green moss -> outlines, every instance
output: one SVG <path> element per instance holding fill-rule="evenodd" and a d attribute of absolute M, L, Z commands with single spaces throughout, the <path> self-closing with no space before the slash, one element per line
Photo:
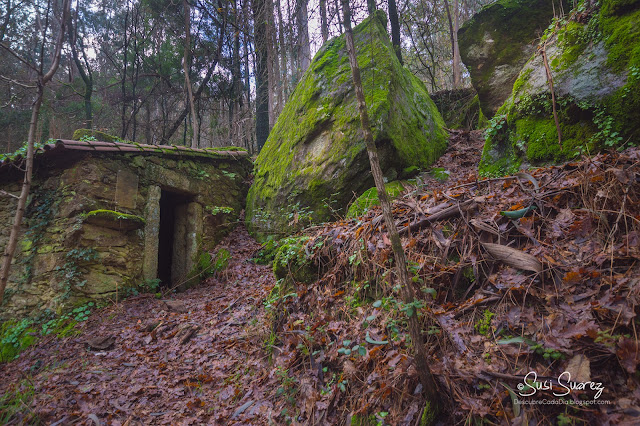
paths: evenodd
<path fill-rule="evenodd" d="M 107 142 L 116 142 L 120 141 L 120 138 L 100 131 L 89 129 L 76 129 L 73 134 L 72 139 L 77 141 L 82 140 L 87 140 L 87 139 L 100 141 Z M 89 139 L 93 137 L 95 139 Z"/>
<path fill-rule="evenodd" d="M 146 222 L 144 218 L 138 216 L 115 211 L 102 209 L 98 209 L 89 212 L 85 214 L 85 219 L 89 219 L 94 218 L 107 221 L 111 221 L 121 223 L 127 222 L 139 227 L 143 226 Z"/>
<path fill-rule="evenodd" d="M 551 2 L 544 0 L 498 0 L 489 4 L 483 8 L 462 26 L 458 33 L 459 46 L 462 58 L 470 72 L 474 85 L 482 102 L 492 98 L 492 88 L 488 83 L 496 71 L 497 66 L 519 64 L 523 59 L 523 48 L 528 45 L 536 38 L 541 25 L 545 26 L 552 20 L 554 12 Z M 479 46 L 486 45 L 486 38 L 492 39 L 489 56 L 478 54 L 475 50 Z M 481 104 L 487 113 L 486 107 Z M 569 5 L 564 5 L 567 10 Z"/>
<path fill-rule="evenodd" d="M 311 262 L 310 256 L 307 252 L 306 245 L 310 237 L 303 236 L 301 237 L 291 237 L 281 240 L 273 262 L 273 270 L 276 277 L 280 279 L 285 278 L 293 278 L 296 282 L 311 283 L 318 279 L 318 275 Z"/>
<path fill-rule="evenodd" d="M 513 86 L 513 92 L 514 94 L 519 93 L 521 88 L 524 86 L 530 75 L 533 70 L 531 69 L 527 69 L 519 75 Z"/>
<path fill-rule="evenodd" d="M 15 320 L 5 321 L 0 327 L 0 362 L 7 362 L 13 360 L 23 351 L 36 342 L 36 331 L 31 327 L 34 322 L 28 319 L 24 319 L 19 321 Z"/>
<path fill-rule="evenodd" d="M 246 214 L 248 226 L 253 232 L 265 234 L 287 228 L 287 218 L 295 205 L 307 209 L 314 223 L 329 220 L 334 209 L 340 212 L 346 207 L 354 192 L 360 194 L 373 185 L 351 80 L 351 73 L 343 35 L 326 43 L 320 50 L 297 86 L 273 128 L 265 145 L 255 161 L 255 179 L 247 198 Z M 425 86 L 401 66 L 397 60 L 385 29 L 386 18 L 383 12 L 377 12 L 353 30 L 368 111 L 385 173 L 393 169 L 397 171 L 413 165 L 423 167 L 433 162 L 446 148 L 447 138 L 443 128 L 443 121 L 429 97 Z M 407 93 L 402 89 L 407 87 L 414 91 Z M 328 199 L 334 204 L 328 206 Z"/>
<path fill-rule="evenodd" d="M 366 191 L 361 195 L 348 207 L 347 218 L 353 218 L 361 216 L 367 212 L 370 208 L 379 204 L 378 192 L 376 187 L 372 187 Z M 402 181 L 396 181 L 385 184 L 385 188 L 390 200 L 395 199 L 398 195 L 404 191 L 404 187 Z"/>
<path fill-rule="evenodd" d="M 248 152 L 247 149 L 241 147 L 233 146 L 227 146 L 223 147 L 217 147 L 205 148 L 206 151 L 211 151 L 216 152 L 223 151 L 244 152 Z"/>
<path fill-rule="evenodd" d="M 640 6 L 640 0 L 601 0 L 601 12 L 603 16 L 609 17 L 615 15 L 619 15 L 623 14 L 627 11 L 631 10 Z"/>
<path fill-rule="evenodd" d="M 425 404 L 420 422 L 420 426 L 429 426 L 434 423 L 436 418 L 439 413 L 439 411 L 431 402 L 427 400 Z"/>
<path fill-rule="evenodd" d="M 500 109 L 507 118 L 504 131 L 487 138 L 480 167 L 481 175 L 492 175 L 514 169 L 514 159 L 526 158 L 530 163 L 556 162 L 572 158 L 583 152 L 595 153 L 604 148 L 640 143 L 640 97 L 636 95 L 640 90 L 640 10 L 632 8 L 617 9 L 616 15 L 611 14 L 607 5 L 611 2 L 604 1 L 601 11 L 585 24 L 569 21 L 556 32 L 558 52 L 551 60 L 557 78 L 580 78 L 570 75 L 563 77 L 563 73 L 570 73 L 574 64 L 582 64 L 591 60 L 586 55 L 601 52 L 597 46 L 604 43 L 607 53 L 605 72 L 624 78 L 624 86 L 607 96 L 593 96 L 578 100 L 570 96 L 557 96 L 556 103 L 562 135 L 562 151 L 558 145 L 557 132 L 553 118 L 550 94 L 546 92 L 533 96 L 527 95 L 531 66 L 521 73 L 514 87 L 512 95 Z"/>

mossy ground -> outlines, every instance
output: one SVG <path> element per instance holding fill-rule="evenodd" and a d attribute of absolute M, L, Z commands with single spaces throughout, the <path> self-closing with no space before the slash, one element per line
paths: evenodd
<path fill-rule="evenodd" d="M 360 216 L 366 213 L 370 208 L 379 204 L 378 192 L 376 187 L 372 187 L 359 196 L 349 207 L 347 213 L 347 218 L 352 218 Z M 404 191 L 404 187 L 401 181 L 396 181 L 385 184 L 385 189 L 390 200 L 395 199 L 400 193 Z"/>
<path fill-rule="evenodd" d="M 299 237 L 289 237 L 282 240 L 281 241 L 275 255 L 272 266 L 275 276 L 280 279 L 293 278 L 296 282 L 311 283 L 318 279 L 318 274 L 314 270 L 310 259 L 310 255 L 307 251 L 306 247 L 309 237 L 305 236 Z"/>
<path fill-rule="evenodd" d="M 290 216 L 303 209 L 312 223 L 331 219 L 333 211 L 343 211 L 355 192 L 360 194 L 373 185 L 364 139 L 361 130 L 343 35 L 327 42 L 317 54 L 280 115 L 255 163 L 255 179 L 248 196 L 246 212 L 248 227 L 260 237 L 287 228 Z M 444 124 L 423 83 L 402 67 L 397 60 L 386 32 L 386 18 L 382 12 L 377 12 L 354 29 L 354 36 L 372 130 L 379 150 L 383 169 L 391 180 L 395 179 L 401 170 L 412 165 L 424 167 L 436 160 L 446 147 L 446 135 L 443 129 Z"/>

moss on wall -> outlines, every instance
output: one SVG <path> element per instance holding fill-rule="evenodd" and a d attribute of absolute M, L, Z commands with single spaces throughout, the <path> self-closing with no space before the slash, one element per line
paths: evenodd
<path fill-rule="evenodd" d="M 75 140 L 85 140 L 88 138 L 96 138 L 94 140 L 102 141 L 107 142 L 116 142 L 120 141 L 120 138 L 101 131 L 90 129 L 78 129 L 73 132 L 72 139 Z"/>
<path fill-rule="evenodd" d="M 145 242 L 147 199 L 152 186 L 191 195 L 195 204 L 228 207 L 215 216 L 201 208 L 201 229 L 197 237 L 200 244 L 198 255 L 211 249 L 231 228 L 236 219 L 233 214 L 243 208 L 247 189 L 246 179 L 251 169 L 248 158 L 200 159 L 168 157 L 153 155 L 89 154 L 82 152 L 71 152 L 65 156 L 52 158 L 37 165 L 32 192 L 26 211 L 25 227 L 7 289 L 8 296 L 0 310 L 0 319 L 20 317 L 47 309 L 57 313 L 79 302 L 115 297 L 116 288 L 120 297 L 127 294 L 128 288 L 136 289 L 144 279 L 142 267 Z M 117 177 L 120 170 L 139 176 L 135 207 L 125 208 L 115 204 Z M 0 197 L 0 218 L 9 222 L 15 205 Z M 2 189 L 14 191 L 19 187 L 19 175 L 8 180 L 0 180 Z M 9 236 L 7 230 L 0 228 L 0 244 Z"/>

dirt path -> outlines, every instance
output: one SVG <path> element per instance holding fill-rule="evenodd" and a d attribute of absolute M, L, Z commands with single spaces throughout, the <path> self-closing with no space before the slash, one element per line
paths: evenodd
<path fill-rule="evenodd" d="M 168 304 L 150 295 L 141 295 L 97 311 L 82 325 L 81 334 L 66 339 L 46 338 L 14 362 L 0 365 L 0 394 L 17 390 L 26 397 L 22 412 L 13 420 L 18 424 L 40 420 L 44 424 L 267 424 L 272 415 L 273 407 L 264 391 L 268 376 L 267 361 L 262 350 L 266 329 L 262 301 L 275 281 L 269 267 L 257 265 L 248 261 L 259 246 L 247 233 L 244 227 L 238 227 L 220 244 L 233 254 L 229 266 L 221 276 L 212 278 L 197 288 L 175 295 Z M 98 347 L 112 345 L 106 349 L 90 349 L 87 340 Z"/>

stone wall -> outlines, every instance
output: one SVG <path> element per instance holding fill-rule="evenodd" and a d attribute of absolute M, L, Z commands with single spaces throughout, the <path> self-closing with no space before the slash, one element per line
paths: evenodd
<path fill-rule="evenodd" d="M 89 154 L 67 151 L 64 156 L 42 159 L 36 165 L 36 174 L 25 216 L 23 232 L 14 261 L 4 303 L 0 309 L 0 320 L 25 315 L 47 309 L 58 311 L 88 300 L 121 297 L 127 290 L 157 276 L 160 227 L 160 199 L 163 194 L 175 194 L 185 200 L 183 215 L 175 225 L 182 228 L 182 246 L 174 245 L 174 255 L 185 259 L 175 265 L 172 278 L 174 282 L 184 281 L 201 253 L 210 251 L 235 222 L 244 206 L 247 188 L 246 178 L 251 168 L 249 159 L 179 159 L 155 155 L 109 154 Z M 0 219 L 5 225 L 0 230 L 0 247 L 5 247 L 15 211 L 15 200 L 3 196 L 0 200 Z M 20 193 L 20 173 L 5 171 L 0 178 L 0 188 L 13 193 Z"/>

